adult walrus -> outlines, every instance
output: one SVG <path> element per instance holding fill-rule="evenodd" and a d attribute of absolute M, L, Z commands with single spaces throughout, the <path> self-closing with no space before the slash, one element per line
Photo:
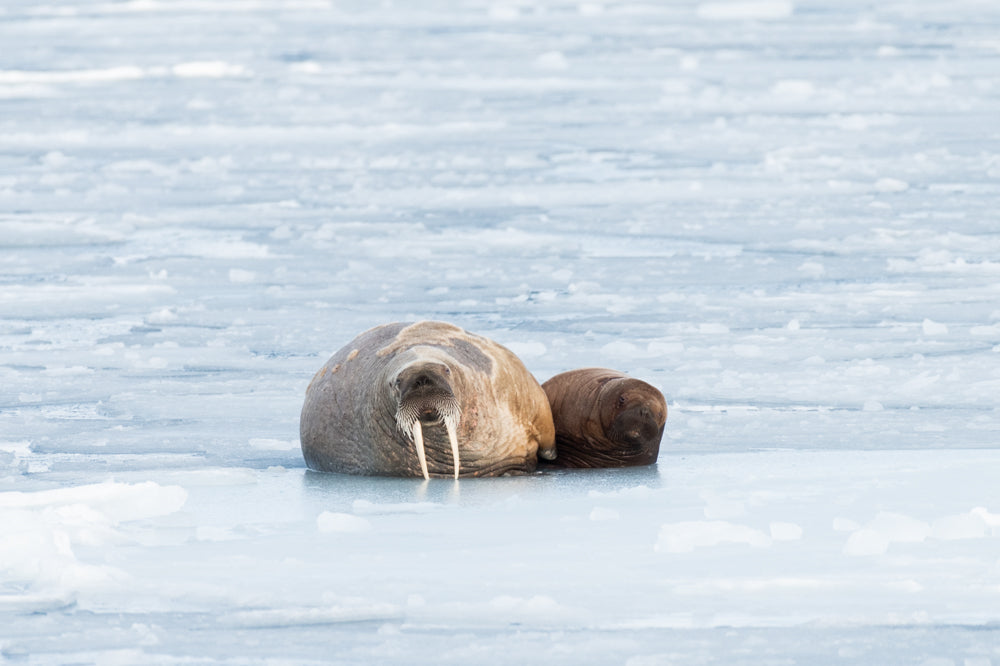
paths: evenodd
<path fill-rule="evenodd" d="M 306 463 L 313 470 L 373 475 L 410 476 L 494 476 L 514 472 L 533 472 L 538 458 L 555 458 L 554 429 L 548 399 L 538 383 L 511 351 L 488 339 L 443 322 L 427 322 L 391 323 L 367 330 L 332 356 L 314 377 L 307 390 L 300 421 L 301 446 Z"/>
<path fill-rule="evenodd" d="M 614 370 L 599 368 L 584 368 L 561 373 L 546 381 L 542 386 L 550 402 L 556 432 L 557 456 L 554 464 L 570 467 L 618 467 L 648 465 L 656 462 L 667 415 L 667 404 L 661 392 L 649 384 Z"/>

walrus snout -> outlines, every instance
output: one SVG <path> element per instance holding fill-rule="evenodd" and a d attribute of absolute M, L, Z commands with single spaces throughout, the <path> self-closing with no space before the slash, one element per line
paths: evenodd
<path fill-rule="evenodd" d="M 641 446 L 658 445 L 662 434 L 663 424 L 659 423 L 652 411 L 643 404 L 624 411 L 613 421 L 608 433 L 610 437 Z"/>
<path fill-rule="evenodd" d="M 438 363 L 420 363 L 422 364 L 408 366 L 399 372 L 394 381 L 394 385 L 400 396 L 400 400 L 404 400 L 407 395 L 415 391 L 426 393 L 441 392 L 449 395 L 453 394 L 449 381 L 451 371 L 446 365 Z"/>
<path fill-rule="evenodd" d="M 396 419 L 399 429 L 412 440 L 415 446 L 422 474 L 425 479 L 429 478 L 423 439 L 423 425 L 444 424 L 453 454 L 454 475 L 457 480 L 460 472 L 460 459 L 457 435 L 457 427 L 460 416 L 460 404 L 453 391 L 449 380 L 451 372 L 447 365 L 430 361 L 409 366 L 400 371 L 393 381 L 393 387 L 397 394 L 397 410 Z"/>

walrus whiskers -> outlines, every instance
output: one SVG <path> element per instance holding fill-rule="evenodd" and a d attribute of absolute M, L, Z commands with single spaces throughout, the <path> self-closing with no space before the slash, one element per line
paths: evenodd
<path fill-rule="evenodd" d="M 423 440 L 422 424 L 414 404 L 400 404 L 397 410 L 396 421 L 399 429 L 413 440 L 422 472 L 425 479 L 429 479 L 429 473 L 426 461 L 426 451 Z M 460 416 L 460 408 L 457 402 L 453 398 L 443 401 L 438 410 L 439 419 L 438 424 L 443 423 L 446 429 L 452 452 L 455 479 L 459 479 L 460 469 L 460 457 L 457 433 L 457 422 Z"/>

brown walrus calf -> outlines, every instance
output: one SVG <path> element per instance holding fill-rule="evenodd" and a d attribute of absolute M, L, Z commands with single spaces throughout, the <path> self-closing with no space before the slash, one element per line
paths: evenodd
<path fill-rule="evenodd" d="M 333 355 L 314 377 L 307 390 L 300 421 L 300 441 L 307 466 L 319 471 L 398 476 L 487 476 L 534 471 L 538 458 L 555 458 L 554 429 L 548 399 L 538 383 L 511 351 L 488 339 L 443 322 L 391 323 L 365 331 Z"/>
<path fill-rule="evenodd" d="M 549 400 L 556 432 L 557 455 L 554 464 L 569 467 L 618 467 L 648 465 L 656 462 L 667 415 L 667 404 L 661 392 L 649 384 L 614 370 L 599 368 L 586 368 L 560 373 L 541 385 Z"/>

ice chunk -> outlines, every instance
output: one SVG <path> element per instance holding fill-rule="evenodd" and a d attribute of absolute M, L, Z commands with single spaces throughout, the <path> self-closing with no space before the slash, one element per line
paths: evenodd
<path fill-rule="evenodd" d="M 897 193 L 904 192 L 909 189 L 909 184 L 902 180 L 891 178 L 880 178 L 874 185 L 876 191 L 884 193 Z"/>
<path fill-rule="evenodd" d="M 879 512 L 876 517 L 860 529 L 851 534 L 844 548 L 845 555 L 875 555 L 884 554 L 888 549 L 891 543 L 919 543 L 925 541 L 932 531 L 929 524 L 906 515 L 890 512 Z"/>
<path fill-rule="evenodd" d="M 851 534 L 844 547 L 843 552 L 848 555 L 855 556 L 880 555 L 886 553 L 891 542 L 887 535 L 877 530 L 868 528 L 863 528 Z"/>
<path fill-rule="evenodd" d="M 661 526 L 658 539 L 654 547 L 656 552 L 673 553 L 687 553 L 699 548 L 711 547 L 729 543 L 745 544 L 755 547 L 769 547 L 773 541 L 761 531 L 746 526 L 723 521 L 686 521 Z"/>
<path fill-rule="evenodd" d="M 973 511 L 969 513 L 942 517 L 932 523 L 931 536 L 938 539 L 949 540 L 984 538 L 991 531 L 982 515 Z"/>
<path fill-rule="evenodd" d="M 371 530 L 371 523 L 366 519 L 350 514 L 325 511 L 317 517 L 317 526 L 320 532 L 328 533 L 335 532 L 365 532 Z"/>
<path fill-rule="evenodd" d="M 195 61 L 174 65 L 171 70 L 175 76 L 186 78 L 218 78 L 244 76 L 249 73 L 245 67 L 228 63 L 223 61 Z"/>
<path fill-rule="evenodd" d="M 700 4 L 697 9 L 697 13 L 700 18 L 710 20 L 776 20 L 790 17 L 794 10 L 794 3 L 784 0 L 747 0 L 745 1 L 717 2 L 708 2 Z"/>
<path fill-rule="evenodd" d="M 922 328 L 924 335 L 931 336 L 935 336 L 948 335 L 949 329 L 946 324 L 936 322 L 929 319 L 923 319 Z"/>
<path fill-rule="evenodd" d="M 771 538 L 775 541 L 791 541 L 800 540 L 803 534 L 803 530 L 801 526 L 795 523 L 781 522 L 772 522 L 769 527 Z"/>
<path fill-rule="evenodd" d="M 550 51 L 542 54 L 536 59 L 536 66 L 542 69 L 551 70 L 567 70 L 570 64 L 564 54 L 558 51 Z"/>
<path fill-rule="evenodd" d="M 544 356 L 547 352 L 547 348 L 544 343 L 537 341 L 514 341 L 508 342 L 505 346 L 507 347 L 518 356 L 524 358 L 535 358 Z"/>
<path fill-rule="evenodd" d="M 620 519 L 620 514 L 617 510 L 605 507 L 596 507 L 589 513 L 589 519 L 592 521 L 611 521 Z"/>
<path fill-rule="evenodd" d="M 368 603 L 359 603 L 322 607 L 295 607 L 240 611 L 223 615 L 217 619 L 221 626 L 236 628 L 289 627 L 364 622 L 378 620 L 400 619 L 403 611 L 397 606 L 390 604 Z"/>

